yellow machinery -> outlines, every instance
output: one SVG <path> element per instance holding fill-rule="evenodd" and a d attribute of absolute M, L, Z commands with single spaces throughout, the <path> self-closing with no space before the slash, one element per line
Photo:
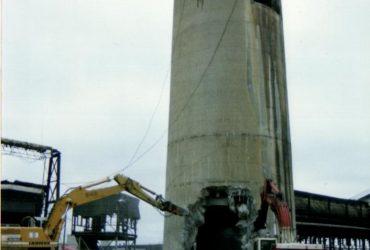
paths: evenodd
<path fill-rule="evenodd" d="M 81 186 L 71 190 L 61 197 L 54 205 L 45 224 L 41 227 L 16 227 L 18 226 L 1 227 L 1 249 L 37 248 L 58 249 L 58 243 L 61 231 L 64 224 L 64 218 L 67 211 L 72 208 L 93 201 L 124 191 L 128 192 L 140 199 L 163 211 L 182 216 L 188 213 L 186 210 L 168 201 L 164 200 L 161 196 L 156 194 L 152 191 L 142 186 L 137 182 L 123 175 L 116 175 L 114 178 L 117 184 L 112 187 L 91 189 L 89 189 L 102 183 L 111 182 L 110 178 L 105 179 L 85 186 Z"/>

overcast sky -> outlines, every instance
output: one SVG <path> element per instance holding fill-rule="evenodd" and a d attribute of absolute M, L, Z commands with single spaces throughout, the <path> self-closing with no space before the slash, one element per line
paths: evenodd
<path fill-rule="evenodd" d="M 164 193 L 169 95 L 169 80 L 173 0 L 146 1 L 142 0 L 3 0 L 3 51 L 2 137 L 51 146 L 62 152 L 62 178 L 63 188 L 105 177 L 125 167 L 133 159 L 143 156 L 123 172 L 158 193 Z M 370 188 L 370 27 L 370 0 L 283 0 L 283 9 L 294 177 L 295 189 L 345 198 L 349 198 Z M 4 155 L 2 173 L 3 179 L 28 181 L 41 183 L 42 179 L 43 162 L 31 162 Z M 142 218 L 138 224 L 139 243 L 158 243 L 162 241 L 163 218 L 155 210 L 141 202 Z M 153 149 L 145 153 L 154 144 Z"/>

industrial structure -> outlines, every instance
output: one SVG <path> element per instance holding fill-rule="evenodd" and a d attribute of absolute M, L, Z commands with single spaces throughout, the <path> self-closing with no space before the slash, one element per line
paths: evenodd
<path fill-rule="evenodd" d="M 302 242 L 311 243 L 316 243 L 324 245 L 327 249 L 361 249 L 365 250 L 370 248 L 370 203 L 361 200 L 343 199 L 300 191 L 295 191 L 297 231 L 298 240 Z"/>
<path fill-rule="evenodd" d="M 260 204 L 260 192 L 265 179 L 271 179 L 275 181 L 291 209 L 294 226 L 294 203 L 289 126 L 281 4 L 279 0 L 215 0 L 211 1 L 199 0 L 175 0 L 174 5 L 172 61 L 168 147 L 166 182 L 166 197 L 183 206 L 189 205 L 205 215 L 212 207 L 212 201 L 203 201 L 205 196 L 200 191 L 210 186 L 221 186 L 231 190 L 238 187 L 245 192 L 249 191 L 254 203 L 252 207 L 257 210 Z M 233 212 L 228 209 L 228 202 L 223 201 L 225 206 L 222 212 L 206 218 L 204 222 L 195 223 L 186 226 L 182 219 L 171 217 L 165 219 L 164 250 L 183 250 L 185 244 L 196 244 L 203 240 L 196 233 L 200 223 L 207 224 L 221 217 L 234 216 Z M 238 229 L 227 224 L 224 231 Z M 183 230 L 187 231 L 188 239 L 183 238 Z M 212 237 L 222 242 L 222 237 Z M 252 210 L 249 217 L 255 216 Z M 273 229 L 271 220 L 269 228 Z"/>
<path fill-rule="evenodd" d="M 97 249 L 104 241 L 111 245 L 122 248 L 126 250 L 136 248 L 137 230 L 137 223 L 140 218 L 139 205 L 139 199 L 123 194 L 119 193 L 87 204 L 76 207 L 73 211 L 72 229 L 72 233 L 76 238 L 80 250 L 86 248 L 93 249 Z"/>
<path fill-rule="evenodd" d="M 277 243 L 299 243 L 314 244 L 331 249 L 357 249 L 368 250 L 370 246 L 370 213 L 369 194 L 358 200 L 342 199 L 293 190 L 290 136 L 286 81 L 281 0 L 175 0 L 173 26 L 171 92 L 166 183 L 166 198 L 179 205 L 177 206 L 127 177 L 120 175 L 115 176 L 116 186 L 94 190 L 90 188 L 111 181 L 110 178 L 96 183 L 74 188 L 60 198 L 60 152 L 50 147 L 2 138 L 2 153 L 45 160 L 47 165 L 44 184 L 2 180 L 2 246 L 7 248 L 30 247 L 54 249 L 59 247 L 59 239 L 67 210 L 73 208 L 72 233 L 76 238 L 80 249 L 98 249 L 103 241 L 109 241 L 107 249 L 161 249 L 161 245 L 151 246 L 136 246 L 137 222 L 140 218 L 138 199 L 119 193 L 126 191 L 159 209 L 183 217 L 171 216 L 165 218 L 164 250 L 219 250 L 264 249 L 260 243 L 264 240 L 272 242 L 277 249 L 287 249 Z M 36 224 L 34 217 L 48 217 L 47 221 Z M 256 242 L 261 245 L 253 248 Z"/>
<path fill-rule="evenodd" d="M 2 218 L 2 222 L 20 224 L 20 220 L 26 215 L 31 216 L 42 216 L 46 217 L 51 207 L 60 196 L 60 182 L 61 160 L 61 154 L 57 149 L 47 146 L 5 138 L 1 138 L 2 154 L 34 160 L 40 160 L 45 161 L 45 170 L 43 183 L 31 183 L 20 181 L 11 182 L 6 180 L 2 180 L 2 186 L 1 190 L 2 194 L 2 205 L 1 210 Z M 29 169 L 31 174 L 32 169 Z"/>
<path fill-rule="evenodd" d="M 32 185 L 28 183 L 12 183 L 4 182 L 9 200 L 2 201 L 2 211 L 4 202 L 8 211 L 6 215 L 14 216 L 13 221 L 8 218 L 2 219 L 1 230 L 1 249 L 8 249 L 59 249 L 61 233 L 66 224 L 66 215 L 69 210 L 125 191 L 129 193 L 162 211 L 181 216 L 187 215 L 187 210 L 176 205 L 132 179 L 121 174 L 117 174 L 112 178 L 108 177 L 98 181 L 81 186 L 70 188 L 59 198 L 55 201 L 46 218 L 40 217 L 45 186 L 39 185 Z M 98 240 L 108 240 L 114 238 L 118 248 L 118 241 L 125 241 L 126 249 L 135 249 L 136 231 L 136 222 L 139 217 L 138 206 L 138 200 L 130 197 L 120 195 L 107 200 L 102 204 L 93 204 L 87 207 L 83 207 L 74 214 L 73 231 L 79 241 L 81 249 L 98 249 Z M 106 214 L 112 215 L 112 207 L 116 215 L 114 232 L 106 231 Z M 108 183 L 114 180 L 115 184 L 108 187 L 96 187 Z M 82 231 L 77 230 L 79 226 L 83 227 Z M 12 187 L 18 184 L 18 188 Z M 120 203 L 125 203 L 121 207 Z M 31 146 L 25 143 L 21 144 Z"/>
<path fill-rule="evenodd" d="M 33 223 L 33 217 L 40 217 L 42 214 L 42 210 L 44 205 L 44 201 L 46 186 L 27 182 L 16 181 L 12 182 L 5 180 L 1 180 L 1 224 L 6 225 L 14 224 L 27 225 Z"/>

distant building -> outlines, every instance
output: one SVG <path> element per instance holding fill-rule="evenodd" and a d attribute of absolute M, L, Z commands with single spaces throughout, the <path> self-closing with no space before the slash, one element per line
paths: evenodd
<path fill-rule="evenodd" d="M 370 205 L 369 201 L 370 195 L 368 194 L 358 198 L 346 199 L 299 191 L 295 191 L 296 217 L 297 232 L 299 241 L 317 244 L 315 243 L 324 244 L 327 249 L 342 249 L 346 248 L 357 249 L 368 249 L 370 243 L 369 239 L 370 231 Z"/>
<path fill-rule="evenodd" d="M 357 200 L 362 201 L 369 203 L 370 203 L 370 189 L 368 189 L 350 198 L 353 200 Z"/>
<path fill-rule="evenodd" d="M 370 203 L 370 193 L 369 193 L 358 200 L 363 201 Z"/>
<path fill-rule="evenodd" d="M 75 236 L 80 249 L 84 248 L 97 249 L 103 245 L 105 250 L 110 246 L 125 246 L 125 249 L 135 249 L 137 234 L 136 230 L 137 222 L 140 218 L 139 207 L 139 199 L 120 193 L 76 207 L 73 211 L 72 234 Z"/>
<path fill-rule="evenodd" d="M 31 218 L 41 216 L 46 186 L 26 182 L 16 181 L 12 182 L 5 180 L 1 182 L 1 224 L 16 224 L 26 226 L 30 224 L 35 223 Z"/>

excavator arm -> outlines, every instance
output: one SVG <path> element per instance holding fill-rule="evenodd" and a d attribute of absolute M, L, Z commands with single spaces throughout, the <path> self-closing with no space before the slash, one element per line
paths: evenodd
<path fill-rule="evenodd" d="M 70 209 L 74 207 L 100 199 L 120 192 L 125 190 L 125 187 L 122 185 L 118 185 L 106 188 L 102 188 L 93 190 L 88 190 L 88 188 L 110 181 L 110 179 L 108 178 L 98 182 L 85 186 L 81 186 L 76 188 L 62 196 L 55 204 L 52 209 L 44 226 L 44 230 L 45 234 L 49 236 L 51 240 L 56 241 L 59 239 L 60 233 L 64 224 L 64 216 L 66 212 Z"/>
<path fill-rule="evenodd" d="M 64 223 L 64 219 L 66 212 L 70 209 L 83 204 L 104 198 L 117 193 L 124 191 L 128 192 L 140 199 L 163 211 L 182 216 L 186 215 L 188 211 L 164 199 L 149 189 L 142 186 L 137 182 L 123 175 L 116 175 L 114 178 L 116 185 L 104 188 L 92 188 L 112 180 L 108 178 L 85 186 L 81 186 L 71 190 L 64 195 L 55 203 L 47 220 L 43 227 L 2 227 L 1 230 L 2 239 L 1 243 L 1 247 L 5 249 L 34 248 L 40 248 L 57 249 L 59 237 Z"/>
<path fill-rule="evenodd" d="M 278 188 L 272 180 L 265 180 L 262 193 L 261 194 L 261 207 L 257 218 L 254 224 L 254 230 L 257 231 L 265 228 L 266 220 L 269 206 L 274 213 L 278 222 L 279 228 L 280 230 L 281 242 L 294 242 L 294 236 L 290 211 L 288 204 L 282 199 L 282 195 Z"/>
<path fill-rule="evenodd" d="M 57 201 L 54 205 L 50 213 L 48 218 L 43 227 L 2 227 L 1 230 L 2 238 L 1 247 L 7 249 L 32 248 L 39 248 L 56 249 L 58 246 L 58 242 L 61 230 L 64 224 L 64 216 L 69 209 L 92 201 L 100 199 L 125 190 L 125 186 L 124 183 L 119 183 L 115 186 L 104 188 L 99 188 L 91 190 L 88 189 L 103 183 L 112 181 L 108 178 L 103 180 L 89 185 L 77 187 L 68 192 L 59 199 Z"/>
<path fill-rule="evenodd" d="M 161 195 L 157 195 L 156 193 L 145 187 L 140 185 L 141 184 L 125 176 L 121 175 L 116 175 L 114 178 L 116 182 L 120 184 L 125 186 L 125 190 L 140 199 L 163 211 L 168 212 L 175 215 L 184 216 L 188 213 L 187 210 L 180 207 L 170 202 L 165 200 Z"/>
<path fill-rule="evenodd" d="M 140 199 L 163 211 L 182 216 L 186 214 L 186 210 L 168 201 L 164 200 L 161 196 L 156 194 L 152 191 L 142 186 L 137 182 L 123 175 L 117 175 L 113 178 L 116 181 L 117 185 L 111 187 L 94 189 L 91 190 L 87 189 L 112 180 L 108 178 L 103 180 L 83 187 L 82 186 L 72 190 L 59 199 L 54 206 L 44 227 L 44 232 L 52 241 L 56 241 L 59 239 L 60 233 L 64 224 L 64 214 L 71 208 L 90 202 L 124 191 L 128 192 Z"/>

